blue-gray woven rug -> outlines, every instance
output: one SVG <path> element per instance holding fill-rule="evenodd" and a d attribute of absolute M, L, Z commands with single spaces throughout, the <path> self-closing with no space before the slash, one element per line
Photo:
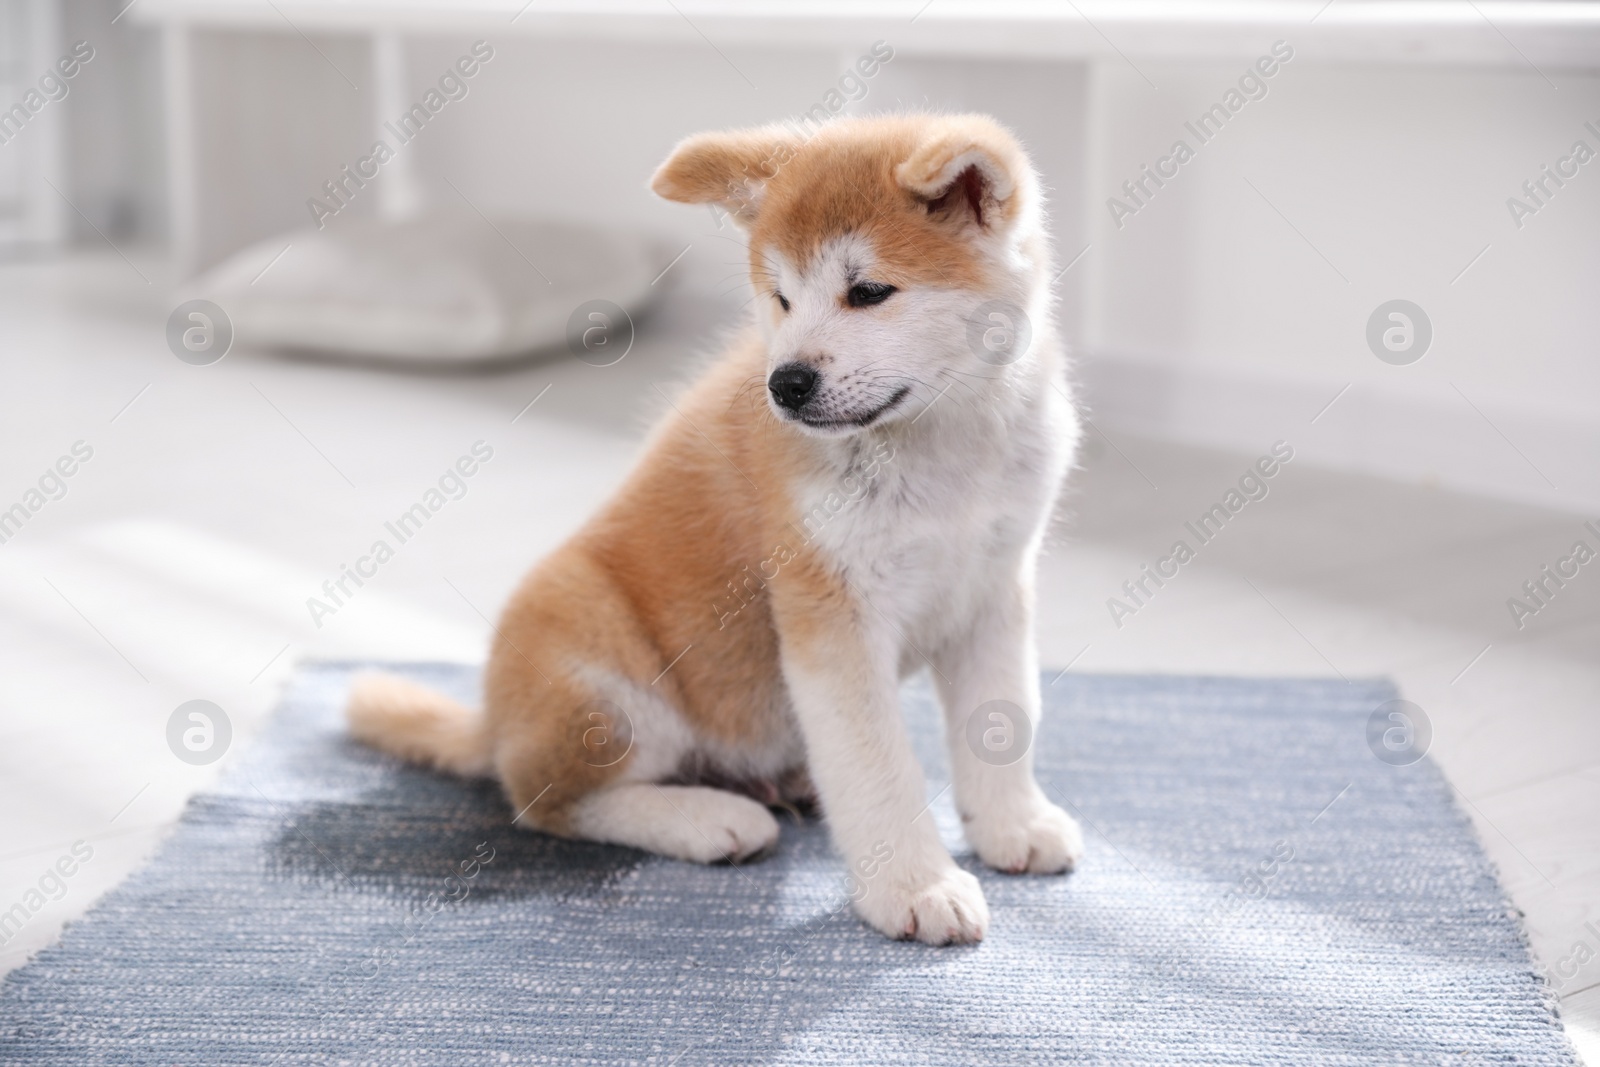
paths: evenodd
<path fill-rule="evenodd" d="M 1045 788 L 1083 821 L 1089 854 L 1070 877 L 1009 877 L 982 870 L 965 851 L 947 793 L 930 810 L 964 865 L 980 874 L 994 917 L 985 943 L 945 950 L 882 939 L 845 908 L 842 870 L 819 823 L 787 824 L 776 855 L 740 870 L 702 867 L 515 830 L 497 790 L 402 766 L 343 739 L 339 711 L 350 665 L 317 665 L 297 675 L 276 718 L 211 791 L 197 797 L 157 856 L 0 989 L 0 1063 L 36 1065 L 489 1064 L 1111 1064 L 1575 1064 L 1534 972 L 1518 923 L 1448 786 L 1430 761 L 1390 767 L 1367 748 L 1367 716 L 1394 693 L 1384 682 L 1066 676 L 1048 688 L 1036 763 Z M 914 683 L 904 697 L 935 796 L 946 775 L 929 687 Z M 477 676 L 462 667 L 416 666 L 405 673 L 472 700 Z"/>

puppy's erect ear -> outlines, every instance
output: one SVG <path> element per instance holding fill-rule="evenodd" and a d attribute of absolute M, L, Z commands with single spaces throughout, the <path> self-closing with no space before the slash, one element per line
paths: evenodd
<path fill-rule="evenodd" d="M 765 186 L 796 153 L 802 142 L 795 133 L 779 125 L 761 128 L 694 135 L 680 142 L 651 179 L 651 188 L 659 197 L 682 203 L 710 203 L 719 205 L 739 223 L 749 226 L 758 212 Z"/>
<path fill-rule="evenodd" d="M 985 230 L 1003 230 L 1018 216 L 1023 190 L 1032 176 L 1024 153 L 1014 137 L 995 121 L 977 115 L 937 120 L 909 158 L 898 165 L 894 175 L 899 185 L 923 201 L 930 215 L 941 216 L 962 224 L 971 223 Z"/>

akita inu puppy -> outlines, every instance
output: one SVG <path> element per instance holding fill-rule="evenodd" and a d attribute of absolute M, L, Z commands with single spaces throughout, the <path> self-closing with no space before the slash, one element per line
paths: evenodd
<path fill-rule="evenodd" d="M 393 754 L 460 774 L 498 777 L 521 826 L 701 862 L 746 860 L 775 845 L 780 831 L 769 806 L 816 798 L 853 876 L 856 911 L 883 934 L 941 944 L 981 940 L 990 918 L 978 880 L 955 864 L 938 835 L 897 701 L 901 679 L 927 664 L 942 698 L 956 803 L 968 842 L 985 864 L 1007 873 L 1068 871 L 1083 850 L 1078 825 L 1035 784 L 1029 752 L 1002 762 L 968 741 L 972 717 L 997 700 L 1017 709 L 1017 733 L 1029 737 L 1040 713 L 1039 677 L 1032 631 L 1035 559 L 1080 434 L 1051 307 L 1051 253 L 1037 178 L 1016 138 L 987 116 L 909 115 L 835 121 L 808 137 L 782 126 L 695 136 L 681 143 L 652 178 L 652 189 L 670 201 L 721 205 L 747 232 L 754 319 L 654 431 L 640 463 L 607 506 L 529 575 L 505 607 L 488 661 L 482 714 L 396 678 L 369 675 L 355 684 L 348 711 L 353 736 Z"/>

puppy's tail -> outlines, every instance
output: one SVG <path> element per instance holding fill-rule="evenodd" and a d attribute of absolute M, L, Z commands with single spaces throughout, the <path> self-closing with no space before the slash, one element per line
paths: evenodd
<path fill-rule="evenodd" d="M 362 673 L 354 679 L 345 711 L 351 737 L 402 759 L 466 777 L 485 777 L 492 773 L 491 750 L 484 716 L 437 692 L 397 676 L 378 673 Z"/>

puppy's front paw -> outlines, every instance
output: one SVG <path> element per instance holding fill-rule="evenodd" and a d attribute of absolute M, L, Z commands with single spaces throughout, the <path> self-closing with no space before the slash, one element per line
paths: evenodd
<path fill-rule="evenodd" d="M 900 939 L 912 938 L 933 945 L 965 944 L 982 941 L 989 922 L 989 911 L 977 878 L 952 864 L 929 879 L 909 884 L 898 882 L 869 883 L 864 897 L 855 903 L 856 911 L 865 921 L 889 937 Z"/>
<path fill-rule="evenodd" d="M 1016 813 L 998 813 L 977 816 L 966 822 L 965 831 L 968 840 L 982 861 L 989 867 L 1009 873 L 1055 874 L 1071 870 L 1083 853 L 1083 838 L 1077 822 L 1062 809 L 1041 798 L 1035 804 Z"/>

